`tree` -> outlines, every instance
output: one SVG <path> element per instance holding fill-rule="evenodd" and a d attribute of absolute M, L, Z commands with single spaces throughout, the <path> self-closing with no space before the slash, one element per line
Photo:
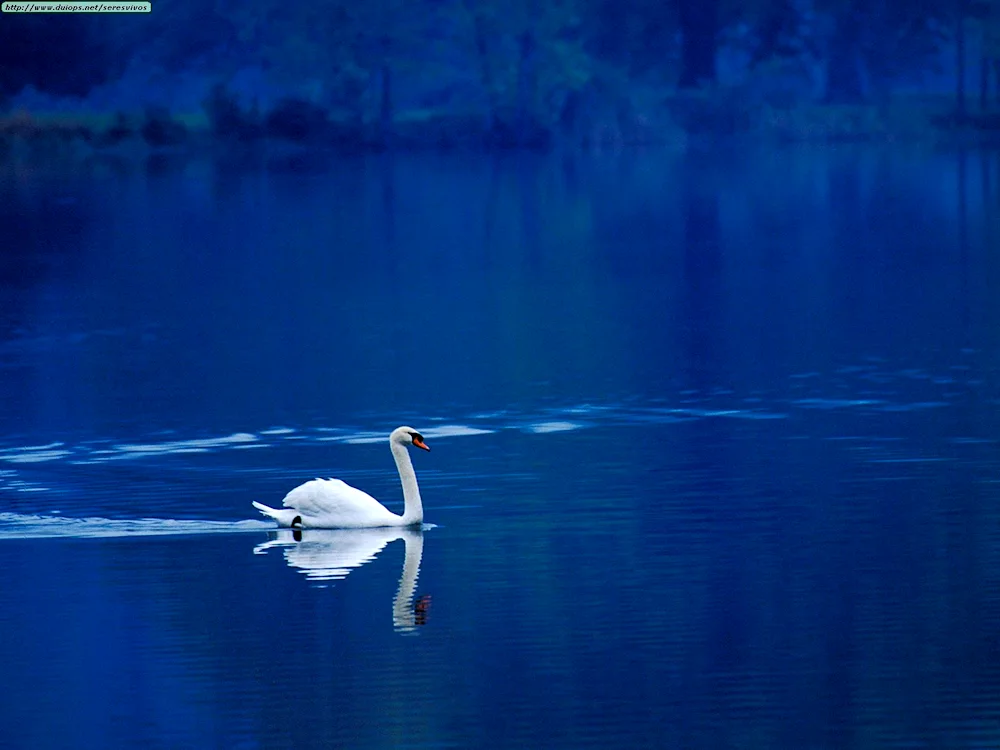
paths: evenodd
<path fill-rule="evenodd" d="M 800 13 L 792 0 L 771 0 L 770 2 L 758 3 L 756 8 L 751 7 L 744 17 L 752 22 L 756 32 L 757 42 L 751 54 L 750 67 L 765 63 L 775 58 L 792 57 L 801 51 L 798 37 L 800 32 Z"/>
<path fill-rule="evenodd" d="M 537 145 L 546 140 L 556 117 L 570 93 L 584 87 L 590 79 L 592 59 L 586 54 L 578 0 L 538 1 L 465 0 L 468 35 L 488 107 L 488 129 L 492 137 L 504 143 Z"/>
<path fill-rule="evenodd" d="M 985 107 L 990 63 L 1000 52 L 1000 4 L 995 0 L 951 0 L 942 5 L 953 31 L 954 52 L 956 57 L 955 114 L 958 119 L 967 115 L 966 85 L 968 62 L 968 33 L 971 22 L 977 22 L 981 35 L 980 88 L 981 104 Z"/>
<path fill-rule="evenodd" d="M 976 12 L 979 22 L 981 37 L 980 80 L 980 109 L 985 110 L 989 105 L 989 83 L 992 72 L 997 100 L 1000 101 L 1000 0 L 981 0 L 977 3 Z"/>
<path fill-rule="evenodd" d="M 966 23 L 969 11 L 969 0 L 958 0 L 955 4 L 954 22 L 955 26 L 956 81 L 956 116 L 962 119 L 966 114 L 966 97 L 965 93 L 966 71 Z"/>
<path fill-rule="evenodd" d="M 55 95 L 83 96 L 95 85 L 121 73 L 127 58 L 116 45 L 114 37 L 107 33 L 107 17 L 86 17 L 76 14 L 21 14 L 3 13 L 0 22 L 0 96 L 17 93 L 29 84 L 41 91 Z"/>
<path fill-rule="evenodd" d="M 857 102 L 866 98 L 867 88 L 866 62 L 863 52 L 863 33 L 865 21 L 864 0 L 853 0 L 843 6 L 843 11 L 833 16 L 833 30 L 830 36 L 827 54 L 827 70 L 825 99 L 829 102 Z"/>
<path fill-rule="evenodd" d="M 672 5 L 661 0 L 595 0 L 590 5 L 586 15 L 587 33 L 590 54 L 597 60 L 617 67 L 630 76 L 661 77 L 666 70 L 665 64 L 677 33 L 677 11 Z"/>
<path fill-rule="evenodd" d="M 716 64 L 720 26 L 719 9 L 719 0 L 676 0 L 679 26 L 681 37 L 681 68 L 677 86 L 682 89 L 695 88 L 705 84 L 714 84 L 717 76 Z"/>

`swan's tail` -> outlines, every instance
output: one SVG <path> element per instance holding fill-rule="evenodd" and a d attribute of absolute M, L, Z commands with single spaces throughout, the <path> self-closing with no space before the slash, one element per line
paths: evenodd
<path fill-rule="evenodd" d="M 277 510 L 256 501 L 252 501 L 252 505 L 259 511 L 264 515 L 269 517 L 276 518 Z"/>
<path fill-rule="evenodd" d="M 273 519 L 282 527 L 290 527 L 302 524 L 301 516 L 293 509 L 288 508 L 282 509 L 275 509 L 258 502 L 252 501 L 253 506 L 264 515 Z"/>

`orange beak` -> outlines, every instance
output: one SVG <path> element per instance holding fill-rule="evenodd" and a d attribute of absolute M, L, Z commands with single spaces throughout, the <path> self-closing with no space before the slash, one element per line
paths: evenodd
<path fill-rule="evenodd" d="M 418 438 L 412 438 L 413 445 L 421 449 L 429 452 L 430 448 L 424 443 L 422 439 Z"/>

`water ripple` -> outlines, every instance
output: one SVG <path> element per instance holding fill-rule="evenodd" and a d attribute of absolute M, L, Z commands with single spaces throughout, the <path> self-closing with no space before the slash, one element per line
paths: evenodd
<path fill-rule="evenodd" d="M 148 518 L 144 519 L 112 519 L 96 517 L 72 518 L 55 515 L 37 515 L 0 512 L 0 539 L 43 538 L 59 537 L 80 538 L 180 535 L 218 533 L 256 532 L 276 529 L 275 523 L 257 520 L 231 521 L 189 520 Z"/>
<path fill-rule="evenodd" d="M 18 452 L 18 449 L 13 449 L 13 451 L 0 455 L 0 460 L 6 461 L 12 463 L 38 463 L 57 460 L 65 457 L 71 455 L 70 451 L 64 450 L 36 450 L 28 449 Z"/>
<path fill-rule="evenodd" d="M 427 425 L 422 431 L 430 439 L 471 437 L 512 430 L 544 436 L 610 426 L 686 423 L 699 420 L 786 420 L 805 411 L 861 413 L 876 419 L 878 415 L 949 408 L 961 394 L 944 393 L 933 387 L 955 379 L 915 368 L 880 369 L 876 363 L 842 366 L 834 372 L 847 382 L 834 381 L 833 386 L 853 389 L 842 397 L 838 393 L 822 392 L 825 374 L 809 370 L 790 375 L 798 397 L 787 399 L 767 395 L 763 390 L 741 395 L 729 389 L 713 388 L 681 390 L 651 399 L 625 397 L 600 403 L 585 401 L 531 411 L 512 409 L 477 410 L 466 414 L 438 414 L 412 415 L 411 423 Z M 110 437 L 82 442 L 37 440 L 37 444 L 0 446 L 0 464 L 66 464 L 79 465 L 138 460 L 162 460 L 169 456 L 212 453 L 231 450 L 265 450 L 291 444 L 320 445 L 329 442 L 354 445 L 384 443 L 388 432 L 385 427 L 358 429 L 349 427 L 274 424 L 218 436 L 172 436 L 168 439 L 142 438 L 127 441 Z M 0 480 L 0 490 L 39 491 L 43 486 L 17 485 L 15 479 Z M 901 385 L 874 389 L 858 387 L 873 376 Z M 953 439 L 955 445 L 979 439 L 971 435 Z M 879 438 L 865 436 L 857 439 L 875 443 Z M 824 436 L 830 440 L 854 438 Z"/>
<path fill-rule="evenodd" d="M 883 404 L 883 401 L 875 399 L 845 399 L 823 398 L 807 398 L 793 401 L 793 405 L 809 409 L 838 409 L 859 406 L 874 406 Z"/>
<path fill-rule="evenodd" d="M 538 434 L 569 431 L 579 429 L 583 427 L 580 423 L 564 421 L 550 421 L 548 422 L 541 422 L 530 424 L 526 427 L 528 431 Z"/>
<path fill-rule="evenodd" d="M 127 453 L 171 453 L 195 450 L 203 450 L 256 441 L 256 436 L 248 433 L 237 433 L 225 437 L 205 439 L 197 439 L 145 444 L 127 444 L 115 446 L 118 450 Z"/>

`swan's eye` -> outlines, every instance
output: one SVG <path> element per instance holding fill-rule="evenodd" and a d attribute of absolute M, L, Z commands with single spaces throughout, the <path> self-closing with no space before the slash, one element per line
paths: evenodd
<path fill-rule="evenodd" d="M 412 432 L 410 433 L 409 433 L 411 437 L 411 441 L 423 441 L 423 436 L 418 433 Z"/>

